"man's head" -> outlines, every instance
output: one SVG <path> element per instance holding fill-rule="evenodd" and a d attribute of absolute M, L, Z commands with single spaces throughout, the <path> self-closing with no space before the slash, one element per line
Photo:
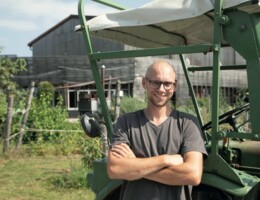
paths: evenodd
<path fill-rule="evenodd" d="M 163 60 L 158 60 L 153 63 L 147 70 L 145 76 L 142 81 L 143 88 L 147 90 L 148 101 L 150 101 L 148 103 L 153 105 L 154 106 L 161 107 L 166 105 L 173 95 L 173 94 L 175 90 L 176 74 L 174 69 L 172 65 L 167 62 Z"/>

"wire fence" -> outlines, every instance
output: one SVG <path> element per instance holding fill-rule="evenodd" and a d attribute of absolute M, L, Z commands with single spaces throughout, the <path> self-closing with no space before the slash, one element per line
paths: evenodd
<path fill-rule="evenodd" d="M 3 139 L 3 140 L 7 140 L 10 141 L 10 140 L 15 138 L 16 137 L 20 135 L 18 134 L 29 132 L 41 133 L 42 132 L 49 132 L 51 134 L 55 132 L 60 133 L 82 133 L 85 131 L 81 130 L 62 130 L 46 129 L 38 129 L 28 128 L 30 129 L 25 129 L 21 130 L 18 132 L 13 134 L 8 138 Z"/>

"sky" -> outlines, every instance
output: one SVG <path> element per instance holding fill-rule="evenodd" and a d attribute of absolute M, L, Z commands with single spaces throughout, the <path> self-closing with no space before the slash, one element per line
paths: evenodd
<path fill-rule="evenodd" d="M 77 11 L 78 0 L 0 0 L 0 55 L 16 55 L 19 57 L 32 57 L 32 52 L 28 46 L 28 43 L 67 17 L 72 14 L 78 14 Z M 111 8 L 92 1 L 90 0 L 86 0 L 85 11 L 86 15 L 99 15 L 104 13 L 116 11 L 116 10 Z M 138 7 L 150 1 L 151 0 L 115 0 L 113 1 L 129 8 L 133 8 Z"/>

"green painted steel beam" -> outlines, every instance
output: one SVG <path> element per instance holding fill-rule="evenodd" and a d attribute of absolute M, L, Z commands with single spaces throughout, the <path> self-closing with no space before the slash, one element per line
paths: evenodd
<path fill-rule="evenodd" d="M 219 126 L 219 111 L 220 77 L 220 60 L 221 46 L 223 15 L 223 11 L 222 7 L 223 3 L 223 0 L 218 0 L 220 1 L 215 1 L 214 20 L 214 27 L 213 44 L 215 48 L 213 50 L 213 68 L 212 91 L 212 123 L 211 142 L 210 151 L 208 159 L 204 161 L 204 172 L 205 172 L 211 175 L 204 174 L 204 179 L 208 179 L 208 182 L 205 183 L 221 189 L 222 191 L 226 191 L 237 196 L 244 196 L 253 186 L 248 183 L 248 182 L 252 183 L 253 182 L 256 184 L 259 179 L 237 170 L 233 169 L 219 154 L 219 141 L 220 137 Z M 227 190 L 226 186 L 223 184 L 225 181 L 231 184 L 236 185 L 240 188 L 247 188 L 242 191 L 244 192 L 233 190 Z M 217 181 L 213 179 L 212 180 L 212 176 L 217 177 L 222 177 L 224 181 L 215 182 Z"/>
<path fill-rule="evenodd" d="M 93 78 L 94 78 L 98 96 L 100 103 L 102 115 L 105 121 L 108 134 L 108 135 L 110 139 L 113 131 L 112 122 L 107 104 L 104 90 L 100 75 L 99 68 L 99 67 L 96 60 L 92 59 L 93 58 L 89 55 L 93 52 L 92 45 L 90 38 L 90 34 L 88 29 L 87 22 L 85 16 L 85 0 L 80 0 L 78 3 L 78 9 L 79 17 L 82 29 L 82 31 L 89 59 L 90 64 L 92 69 Z"/>
<path fill-rule="evenodd" d="M 220 66 L 220 70 L 239 70 L 246 69 L 246 65 L 229 65 L 225 66 Z M 195 67 L 195 66 L 194 67 L 190 67 L 189 66 L 188 71 L 196 72 L 194 71 L 212 71 L 213 69 L 213 67 L 211 66 Z"/>
<path fill-rule="evenodd" d="M 215 47 L 213 51 L 213 69 L 212 90 L 212 110 L 211 114 L 212 122 L 212 141 L 211 151 L 212 155 L 210 155 L 214 157 L 219 154 L 218 153 L 218 139 L 216 133 L 218 132 L 219 128 L 219 105 L 220 83 L 220 58 L 221 42 L 222 34 L 221 36 L 222 26 L 221 22 L 222 20 L 222 12 L 223 0 L 217 0 L 219 1 L 215 1 L 214 20 L 214 26 L 213 43 Z M 212 160 L 211 166 L 213 170 L 218 165 L 214 162 L 217 160 L 213 159 Z"/>
<path fill-rule="evenodd" d="M 260 142 L 260 139 L 258 135 L 258 134 L 243 133 L 241 132 L 227 132 L 226 135 L 230 138 L 238 138 L 242 139 L 255 140 L 257 141 L 258 139 Z"/>
<path fill-rule="evenodd" d="M 219 176 L 228 181 L 239 186 L 240 187 L 247 187 L 248 191 L 247 192 L 256 184 L 260 181 L 259 177 L 254 176 L 244 172 L 243 171 L 232 168 L 230 166 L 222 157 L 218 155 L 212 156 L 212 153 L 209 153 L 209 157 L 204 162 L 204 170 L 203 168 L 204 174 L 204 178 L 209 178 L 206 176 L 212 176 L 213 173 L 215 176 Z M 216 182 L 216 180 L 212 179 L 211 180 L 211 184 L 218 185 L 218 188 L 225 191 L 226 188 L 224 186 L 221 182 Z M 212 163 L 216 164 L 216 169 L 215 167 L 213 171 L 212 169 Z M 233 191 L 235 195 L 235 193 L 237 192 Z M 237 196 L 240 194 L 236 194 Z"/>
<path fill-rule="evenodd" d="M 220 189 L 220 190 L 228 193 L 239 197 L 243 197 L 255 186 L 259 183 L 259 179 L 255 178 L 248 184 L 244 186 L 241 185 L 215 174 L 204 172 L 202 177 L 202 181 L 201 182 L 206 185 L 208 185 L 215 188 Z"/>
<path fill-rule="evenodd" d="M 188 86 L 191 96 L 192 100 L 198 120 L 200 124 L 200 128 L 201 127 L 204 125 L 201 113 L 199 109 L 198 103 L 196 98 L 194 90 L 191 82 L 189 76 L 185 61 L 185 60 L 182 54 L 179 55 L 181 61 L 184 73 Z M 203 138 L 207 144 L 209 142 L 208 139 L 207 135 L 205 131 L 203 131 Z"/>
<path fill-rule="evenodd" d="M 96 60 L 108 59 L 123 58 L 137 57 L 154 56 L 166 55 L 181 54 L 195 53 L 199 53 L 203 52 L 204 53 L 211 52 L 214 48 L 215 47 L 210 44 L 207 44 L 203 45 L 193 45 L 189 46 L 171 47 L 160 48 L 140 49 L 136 50 L 120 51 L 100 52 L 90 53 L 90 55 L 91 59 Z"/>
<path fill-rule="evenodd" d="M 248 86 L 249 94 L 250 110 L 250 114 L 252 133 L 258 136 L 258 141 L 260 137 L 260 128 L 259 117 L 260 109 L 259 105 L 260 99 L 260 53 L 260 13 L 250 14 L 240 11 L 231 11 L 224 14 L 229 18 L 229 23 L 223 27 L 223 35 L 225 40 L 230 43 L 235 50 L 241 55 L 245 58 L 247 66 Z"/>
<path fill-rule="evenodd" d="M 124 10 L 128 8 L 124 6 L 109 0 L 91 0 L 93 1 L 104 5 L 120 10 Z"/>

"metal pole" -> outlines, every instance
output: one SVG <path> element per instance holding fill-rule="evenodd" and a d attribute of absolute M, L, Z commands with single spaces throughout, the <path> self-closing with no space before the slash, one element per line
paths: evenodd
<path fill-rule="evenodd" d="M 105 65 L 102 65 L 101 68 L 101 77 L 103 88 L 104 90 L 105 88 L 105 80 L 104 82 L 105 76 Z"/>
<path fill-rule="evenodd" d="M 115 106 L 115 120 L 119 117 L 120 113 L 120 95 L 121 85 L 121 81 L 119 80 L 117 80 L 116 91 Z"/>

